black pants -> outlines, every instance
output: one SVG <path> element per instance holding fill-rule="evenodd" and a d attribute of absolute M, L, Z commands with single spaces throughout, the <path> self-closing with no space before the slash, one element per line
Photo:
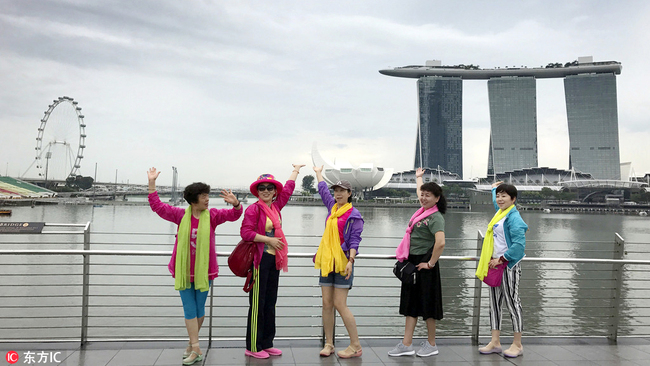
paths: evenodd
<path fill-rule="evenodd" d="M 256 352 L 273 347 L 273 341 L 276 333 L 275 320 L 275 307 L 276 305 L 280 271 L 276 269 L 275 256 L 264 251 L 259 268 L 254 270 L 253 276 L 255 280 L 253 287 L 249 294 L 249 308 L 247 324 L 246 343 L 246 349 L 252 352 Z"/>

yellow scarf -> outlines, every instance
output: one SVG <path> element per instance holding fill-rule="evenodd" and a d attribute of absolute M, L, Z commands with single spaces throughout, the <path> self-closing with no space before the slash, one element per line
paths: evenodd
<path fill-rule="evenodd" d="M 180 223 L 177 238 L 177 248 L 175 266 L 175 290 L 184 290 L 191 287 L 191 281 L 190 270 L 191 266 L 190 259 L 190 241 L 191 229 L 192 209 L 189 205 Z M 202 211 L 199 217 L 199 221 L 197 233 L 194 275 L 194 281 L 195 289 L 199 291 L 204 292 L 209 290 L 209 282 L 208 278 L 209 264 L 210 230 L 210 213 L 207 209 Z"/>
<path fill-rule="evenodd" d="M 337 203 L 332 208 L 330 216 L 327 220 L 325 230 L 315 258 L 315 268 L 321 270 L 321 276 L 326 278 L 332 270 L 337 273 L 344 274 L 348 260 L 344 252 L 341 247 L 338 225 L 338 218 L 353 208 L 350 203 L 347 203 L 339 208 Z"/>
<path fill-rule="evenodd" d="M 492 257 L 494 246 L 493 228 L 495 224 L 504 218 L 510 211 L 514 207 L 514 204 L 504 210 L 499 209 L 495 214 L 491 221 L 489 222 L 487 231 L 485 235 L 482 247 L 480 259 L 477 268 L 475 275 L 481 280 L 486 276 L 489 268 L 489 263 Z"/>

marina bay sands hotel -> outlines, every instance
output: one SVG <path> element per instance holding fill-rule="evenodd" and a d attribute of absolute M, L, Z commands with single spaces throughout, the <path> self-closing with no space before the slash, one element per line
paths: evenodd
<path fill-rule="evenodd" d="M 621 73 L 622 65 L 618 62 L 593 62 L 592 57 L 581 57 L 575 62 L 564 64 L 551 64 L 542 68 L 511 68 L 481 69 L 472 65 L 442 66 L 440 61 L 429 61 L 423 66 L 408 66 L 378 71 L 384 75 L 417 79 L 419 106 L 419 127 L 415 157 L 415 167 L 442 168 L 462 176 L 462 80 L 487 80 L 491 128 L 487 175 L 510 172 L 517 169 L 538 167 L 536 92 L 536 78 L 564 78 L 564 86 L 570 147 L 569 156 L 569 169 L 591 174 L 596 179 L 620 179 L 620 161 L 619 150 L 616 75 Z"/>

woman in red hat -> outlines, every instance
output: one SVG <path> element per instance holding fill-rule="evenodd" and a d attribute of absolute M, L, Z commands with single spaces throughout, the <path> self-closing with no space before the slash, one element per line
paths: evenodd
<path fill-rule="evenodd" d="M 295 181 L 300 170 L 304 165 L 293 164 L 294 169 L 284 186 L 270 174 L 263 174 L 254 182 L 250 186 L 251 193 L 260 199 L 255 203 L 249 206 L 245 212 L 240 233 L 243 240 L 255 242 L 257 246 L 253 263 L 253 287 L 249 294 L 249 306 L 246 339 L 246 348 L 245 355 L 257 358 L 267 358 L 271 355 L 275 356 L 283 354 L 281 350 L 273 347 L 273 342 L 275 335 L 275 311 L 280 269 L 287 272 L 287 243 L 282 230 L 282 224 L 280 211 L 290 199 L 295 187 Z"/>

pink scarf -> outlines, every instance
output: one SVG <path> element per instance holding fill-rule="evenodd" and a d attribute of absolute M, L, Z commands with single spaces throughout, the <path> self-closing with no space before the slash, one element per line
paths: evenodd
<path fill-rule="evenodd" d="M 408 258 L 410 250 L 410 235 L 412 231 L 415 224 L 424 218 L 438 211 L 437 205 L 434 206 L 426 210 L 422 207 L 415 212 L 411 218 L 407 227 L 406 232 L 396 251 L 396 256 L 397 260 L 401 262 Z"/>
<path fill-rule="evenodd" d="M 281 242 L 284 244 L 282 250 L 276 250 L 276 269 L 280 270 L 281 268 L 284 272 L 288 272 L 288 245 L 284 234 L 282 230 L 282 226 L 280 221 L 279 214 L 275 208 L 271 209 L 264 202 L 259 201 L 257 202 L 262 209 L 266 215 L 272 222 L 275 230 L 275 237 L 280 238 Z"/>

